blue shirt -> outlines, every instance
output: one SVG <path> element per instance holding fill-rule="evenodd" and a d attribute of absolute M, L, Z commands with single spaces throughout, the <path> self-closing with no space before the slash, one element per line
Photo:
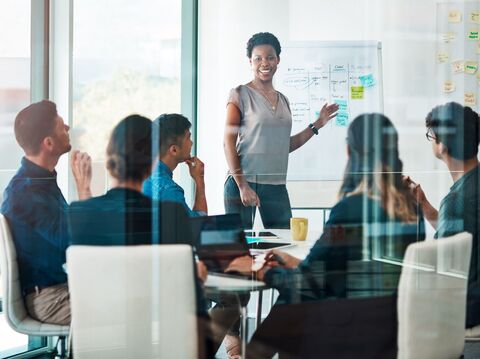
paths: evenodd
<path fill-rule="evenodd" d="M 21 166 L 4 191 L 4 200 L 1 207 L 1 212 L 8 220 L 12 233 L 18 259 L 21 286 L 23 291 L 30 289 L 36 286 L 50 286 L 66 282 L 67 278 L 62 268 L 62 264 L 66 262 L 66 251 L 69 241 L 67 226 L 67 204 L 57 184 L 57 175 L 55 171 L 51 172 L 33 163 L 26 158 L 22 158 Z"/>
<path fill-rule="evenodd" d="M 144 183 L 143 186 L 143 193 L 147 196 L 155 200 L 162 201 L 169 201 L 179 203 L 183 205 L 190 217 L 203 216 L 207 214 L 200 211 L 194 211 L 189 208 L 186 202 L 183 188 L 178 185 L 173 179 L 173 172 L 160 160 L 154 172 Z"/>

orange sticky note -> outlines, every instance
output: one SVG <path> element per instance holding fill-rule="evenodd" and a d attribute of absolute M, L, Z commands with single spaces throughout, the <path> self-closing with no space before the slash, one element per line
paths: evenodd
<path fill-rule="evenodd" d="M 455 85 L 453 81 L 452 81 L 449 80 L 444 82 L 444 92 L 447 93 L 451 93 L 455 91 Z"/>
<path fill-rule="evenodd" d="M 456 10 L 453 10 L 449 11 L 448 18 L 448 22 L 451 23 L 460 23 L 462 20 L 462 15 L 460 11 L 455 9 Z"/>
<path fill-rule="evenodd" d="M 476 97 L 475 93 L 471 92 L 464 94 L 464 101 L 466 106 L 470 106 L 471 107 L 476 106 Z"/>

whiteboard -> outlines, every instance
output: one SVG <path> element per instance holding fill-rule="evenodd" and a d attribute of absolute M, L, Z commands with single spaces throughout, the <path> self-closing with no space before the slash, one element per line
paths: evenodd
<path fill-rule="evenodd" d="M 303 146 L 290 154 L 287 180 L 294 181 L 338 180 L 342 179 L 347 158 L 346 153 L 346 136 L 348 125 L 357 115 L 367 112 L 383 112 L 383 99 L 381 61 L 381 42 L 294 42 L 282 47 L 279 64 L 275 79 L 275 88 L 288 97 L 293 117 L 292 135 L 304 130 L 310 123 L 315 121 L 323 104 L 337 102 L 340 107 L 338 115 L 319 131 L 319 135 L 314 137 Z"/>

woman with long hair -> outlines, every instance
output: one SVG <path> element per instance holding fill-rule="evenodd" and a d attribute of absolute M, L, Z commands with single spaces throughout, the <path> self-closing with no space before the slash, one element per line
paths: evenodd
<path fill-rule="evenodd" d="M 409 244 L 424 239 L 425 233 L 423 216 L 407 186 L 402 180 L 403 165 L 399 157 L 397 132 L 391 121 L 385 115 L 375 113 L 361 115 L 354 119 L 348 128 L 347 141 L 348 160 L 342 184 L 339 193 L 339 201 L 332 209 L 322 235 L 317 241 L 306 258 L 302 260 L 280 251 L 274 252 L 277 262 L 269 263 L 257 272 L 258 277 L 280 291 L 280 301 L 289 303 L 307 300 L 337 297 L 388 295 L 396 291 L 404 252 Z M 249 272 L 251 267 L 251 259 L 244 257 L 235 260 L 230 266 L 231 270 Z M 381 279 L 388 271 L 388 280 Z"/>

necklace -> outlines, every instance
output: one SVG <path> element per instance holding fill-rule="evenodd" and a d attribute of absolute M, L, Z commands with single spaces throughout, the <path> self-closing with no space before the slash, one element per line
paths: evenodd
<path fill-rule="evenodd" d="M 252 81 L 251 83 L 252 87 L 262 94 L 262 95 L 267 101 L 270 106 L 271 106 L 272 110 L 275 110 L 278 102 L 278 94 L 276 90 L 274 90 L 266 91 L 256 86 L 255 85 Z M 277 102 L 272 102 L 269 97 L 269 94 L 272 94 L 275 93 Z"/>

